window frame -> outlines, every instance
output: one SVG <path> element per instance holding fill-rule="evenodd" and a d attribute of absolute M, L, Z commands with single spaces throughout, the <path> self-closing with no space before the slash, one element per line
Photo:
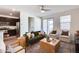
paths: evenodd
<path fill-rule="evenodd" d="M 71 27 L 71 15 L 60 16 L 60 28 L 62 30 L 70 31 L 70 27 Z M 69 18 L 66 18 L 66 19 L 69 19 L 69 21 L 61 21 L 62 20 L 62 17 L 69 17 Z M 68 29 L 66 27 L 63 26 L 61 24 L 66 24 L 69 23 L 69 28 Z M 65 19 L 65 18 L 63 18 L 63 20 Z M 64 27 L 63 29 L 61 28 Z M 70 18 L 70 19 L 69 18 Z"/>

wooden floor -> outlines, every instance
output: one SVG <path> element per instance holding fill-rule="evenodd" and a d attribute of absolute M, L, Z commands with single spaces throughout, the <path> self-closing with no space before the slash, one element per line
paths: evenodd
<path fill-rule="evenodd" d="M 5 45 L 8 45 L 15 41 L 17 37 L 16 36 L 12 36 L 4 39 Z"/>
<path fill-rule="evenodd" d="M 62 42 L 60 43 L 60 47 L 57 52 L 58 53 L 74 53 L 75 51 L 75 45 L 70 43 Z M 39 43 L 37 43 L 29 47 L 28 48 L 26 53 L 47 53 L 47 52 L 41 49 L 40 50 L 40 46 Z M 3 41 L 5 42 L 5 45 L 9 45 L 10 44 L 16 40 L 16 36 L 13 36 L 13 38 Z M 22 52 L 18 52 L 21 53 L 25 53 L 25 51 L 20 51 Z"/>

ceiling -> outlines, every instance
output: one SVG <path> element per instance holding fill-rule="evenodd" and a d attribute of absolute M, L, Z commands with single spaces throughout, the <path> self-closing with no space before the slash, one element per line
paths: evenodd
<path fill-rule="evenodd" d="M 67 11 L 73 9 L 79 8 L 79 6 L 77 5 L 45 5 L 45 8 L 50 9 L 50 11 L 46 11 L 45 13 L 41 13 L 40 9 L 40 5 L 0 5 L 0 13 L 8 15 L 12 12 L 13 12 L 13 13 L 12 17 L 13 16 L 19 17 L 19 11 L 26 11 L 26 12 L 35 16 L 37 16 L 41 17 L 50 15 L 61 12 Z M 15 12 L 12 11 L 12 9 L 15 9 Z"/>
<path fill-rule="evenodd" d="M 19 19 L 20 15 L 20 12 L 19 11 L 15 11 L 15 10 L 2 7 L 0 7 L 0 17 L 11 18 L 18 19 Z M 0 18 L 0 19 L 1 19 L 2 18 Z"/>

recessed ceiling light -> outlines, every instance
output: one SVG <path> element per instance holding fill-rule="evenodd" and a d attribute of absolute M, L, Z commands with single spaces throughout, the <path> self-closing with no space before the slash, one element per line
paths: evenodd
<path fill-rule="evenodd" d="M 12 11 L 16 11 L 16 9 L 12 9 Z"/>
<path fill-rule="evenodd" d="M 14 14 L 10 13 L 11 16 Z"/>

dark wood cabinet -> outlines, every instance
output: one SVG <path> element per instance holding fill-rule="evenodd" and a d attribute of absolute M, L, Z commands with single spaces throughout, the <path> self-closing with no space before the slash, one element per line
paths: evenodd
<path fill-rule="evenodd" d="M 75 52 L 78 53 L 79 53 L 79 37 L 76 37 L 75 40 Z"/>
<path fill-rule="evenodd" d="M 74 35 L 75 39 L 74 37 L 75 41 L 75 52 L 78 53 L 79 53 L 79 32 L 75 33 L 75 37 Z"/>
<path fill-rule="evenodd" d="M 10 22 L 10 24 L 8 25 L 12 26 L 16 26 L 16 22 Z"/>
<path fill-rule="evenodd" d="M 11 36 L 15 36 L 17 34 L 16 29 L 12 30 L 8 30 L 8 34 Z"/>

